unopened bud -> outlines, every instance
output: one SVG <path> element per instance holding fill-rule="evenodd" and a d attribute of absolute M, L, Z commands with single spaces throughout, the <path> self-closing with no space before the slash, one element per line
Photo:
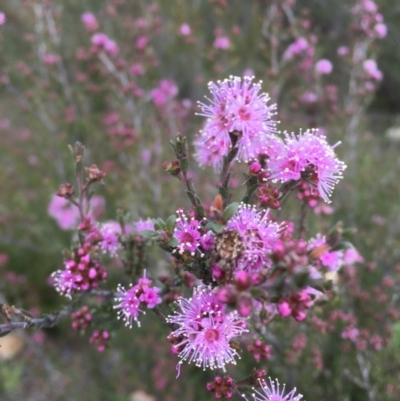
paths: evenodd
<path fill-rule="evenodd" d="M 88 172 L 88 177 L 90 181 L 100 181 L 105 177 L 106 173 L 100 170 L 97 166 L 98 165 L 93 164 L 90 168 L 86 168 L 87 174 Z"/>
<path fill-rule="evenodd" d="M 56 193 L 56 195 L 60 197 L 67 198 L 72 197 L 74 194 L 74 189 L 70 183 L 64 183 L 66 184 L 61 184 L 59 188 Z"/>
<path fill-rule="evenodd" d="M 179 160 L 174 160 L 172 161 L 167 161 L 162 164 L 164 171 L 174 176 L 178 175 L 181 171 L 180 164 Z"/>

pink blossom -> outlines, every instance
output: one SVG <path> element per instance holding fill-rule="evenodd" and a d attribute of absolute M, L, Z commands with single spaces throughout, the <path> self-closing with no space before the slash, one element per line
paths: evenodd
<path fill-rule="evenodd" d="M 322 75 L 328 75 L 332 72 L 333 68 L 333 66 L 331 62 L 329 60 L 325 59 L 321 59 L 315 64 L 315 68 L 316 72 Z"/>
<path fill-rule="evenodd" d="M 146 36 L 142 35 L 137 38 L 135 44 L 135 48 L 138 50 L 142 50 L 146 48 L 149 42 L 149 38 Z"/>
<path fill-rule="evenodd" d="M 173 80 L 167 79 L 162 79 L 158 84 L 158 86 L 151 91 L 150 94 L 153 101 L 157 107 L 161 107 L 165 105 L 169 101 L 173 99 L 178 93 L 178 88 L 176 84 Z"/>
<path fill-rule="evenodd" d="M 285 148 L 274 147 L 280 153 L 278 157 L 271 157 L 268 161 L 268 165 L 272 174 L 270 178 L 285 182 L 293 180 L 297 181 L 301 179 L 307 182 L 311 182 L 316 185 L 321 196 L 325 202 L 329 203 L 329 197 L 333 190 L 335 185 L 341 178 L 346 165 L 335 156 L 334 149 L 340 142 L 333 146 L 328 145 L 325 137 L 317 135 L 317 130 L 308 130 L 305 132 L 300 132 L 299 136 L 285 132 Z"/>
<path fill-rule="evenodd" d="M 229 49 L 230 45 L 230 41 L 228 37 L 224 36 L 220 36 L 216 38 L 213 44 L 214 48 L 217 49 L 225 50 Z"/>
<path fill-rule="evenodd" d="M 80 219 L 79 211 L 78 208 L 66 199 L 58 196 L 54 194 L 48 207 L 48 214 L 55 219 L 60 228 L 64 230 L 68 230 L 75 229 Z"/>
<path fill-rule="evenodd" d="M 363 0 L 362 2 L 362 6 L 363 6 L 365 10 L 371 13 L 375 13 L 377 10 L 377 6 L 375 2 L 371 0 Z"/>
<path fill-rule="evenodd" d="M 104 49 L 112 56 L 116 56 L 118 54 L 119 50 L 119 48 L 116 42 L 112 40 L 108 39 L 104 45 Z"/>
<path fill-rule="evenodd" d="M 236 160 L 248 162 L 254 159 L 259 155 L 267 151 L 271 135 L 276 132 L 276 122 L 271 119 L 275 115 L 276 105 L 267 105 L 270 99 L 267 93 L 259 93 L 261 89 L 261 83 L 252 83 L 253 77 L 246 76 L 242 78 L 233 76 L 223 81 L 209 83 L 209 89 L 213 97 L 209 99 L 210 104 L 199 103 L 202 112 L 198 114 L 207 118 L 205 126 L 195 141 L 196 150 L 195 155 L 200 165 L 205 165 L 210 161 L 214 167 L 220 167 L 222 159 L 218 160 L 218 156 L 223 157 L 232 146 L 232 141 L 238 149 Z"/>
<path fill-rule="evenodd" d="M 235 358 L 239 356 L 237 352 L 231 345 L 231 340 L 247 331 L 245 328 L 245 320 L 238 315 L 236 311 L 229 312 L 225 312 L 225 306 L 219 302 L 214 292 L 208 287 L 201 286 L 196 288 L 194 291 L 193 297 L 189 299 L 179 298 L 177 302 L 179 309 L 167 318 L 168 323 L 176 324 L 179 327 L 169 336 L 176 339 L 177 343 L 174 347 L 178 352 L 178 355 L 181 360 L 180 364 L 184 361 L 193 362 L 198 366 L 211 369 L 218 368 L 225 370 L 225 365 L 229 363 L 235 364 Z"/>
<path fill-rule="evenodd" d="M 337 54 L 340 56 L 345 56 L 349 54 L 349 48 L 346 46 L 340 46 L 337 50 Z"/>
<path fill-rule="evenodd" d="M 60 60 L 60 56 L 53 54 L 45 54 L 42 59 L 46 64 L 51 65 L 58 63 Z"/>
<path fill-rule="evenodd" d="M 278 380 L 273 381 L 270 377 L 268 385 L 264 380 L 260 380 L 261 391 L 255 389 L 252 395 L 252 401 L 299 401 L 303 396 L 300 394 L 296 394 L 296 388 L 295 388 L 285 395 L 285 384 L 281 390 Z M 243 397 L 248 401 L 249 401 L 247 397 Z"/>
<path fill-rule="evenodd" d="M 234 261 L 236 270 L 245 270 L 250 273 L 256 272 L 264 267 L 268 267 L 271 265 L 270 254 L 271 254 L 275 243 L 279 240 L 281 228 L 279 224 L 268 220 L 266 210 L 257 211 L 255 207 L 247 204 L 242 203 L 233 217 L 227 222 L 224 232 L 234 232 L 238 233 L 241 242 L 240 251 Z"/>
<path fill-rule="evenodd" d="M 286 61 L 290 60 L 295 56 L 303 52 L 309 48 L 309 44 L 307 40 L 303 37 L 300 37 L 287 48 L 283 55 L 283 59 Z"/>
<path fill-rule="evenodd" d="M 352 248 L 349 248 L 344 251 L 344 255 L 343 260 L 345 265 L 352 265 L 356 263 L 363 263 L 364 261 L 364 259 L 360 253 L 354 247 L 350 247 Z"/>
<path fill-rule="evenodd" d="M 140 323 L 138 319 L 139 313 L 144 313 L 142 308 L 146 305 L 149 309 L 153 308 L 162 301 L 158 294 L 161 290 L 159 288 L 152 285 L 152 281 L 146 277 L 146 271 L 144 271 L 144 275 L 135 286 L 131 286 L 129 289 L 125 289 L 121 284 L 118 285 L 117 292 L 115 299 L 117 303 L 114 307 L 114 309 L 118 309 L 118 318 L 123 320 L 127 326 L 131 328 L 134 320 L 140 327 Z"/>
<path fill-rule="evenodd" d="M 99 26 L 95 16 L 91 13 L 90 12 L 86 12 L 81 15 L 81 20 L 85 26 L 86 30 L 90 32 L 95 31 L 98 27 Z"/>
<path fill-rule="evenodd" d="M 300 100 L 305 103 L 311 104 L 317 102 L 318 98 L 317 94 L 311 91 L 306 91 L 301 95 Z"/>
<path fill-rule="evenodd" d="M 129 72 L 133 75 L 143 75 L 144 71 L 144 69 L 143 65 L 139 64 L 134 64 L 130 67 Z"/>
<path fill-rule="evenodd" d="M 6 15 L 2 12 L 0 12 L 0 26 L 4 24 L 6 21 Z"/>
<path fill-rule="evenodd" d="M 342 267 L 343 263 L 344 252 L 340 250 L 336 251 L 330 251 L 329 246 L 324 252 L 320 254 L 317 260 L 330 271 L 334 272 L 338 270 Z M 326 245 L 326 237 L 318 233 L 315 239 L 310 239 L 307 248 L 309 252 L 316 248 Z"/>
<path fill-rule="evenodd" d="M 96 46 L 105 46 L 105 45 L 109 40 L 108 36 L 106 34 L 102 33 L 97 33 L 93 35 L 91 39 L 92 43 Z"/>
<path fill-rule="evenodd" d="M 382 72 L 378 69 L 376 61 L 372 59 L 368 59 L 364 61 L 363 66 L 365 73 L 366 71 L 367 76 L 377 81 L 381 81 L 383 77 L 383 76 Z"/>
<path fill-rule="evenodd" d="M 383 23 L 379 23 L 374 26 L 374 30 L 379 38 L 383 38 L 387 36 L 387 26 Z"/>
<path fill-rule="evenodd" d="M 190 35 L 191 34 L 191 30 L 190 26 L 186 23 L 185 23 L 180 26 L 180 31 L 181 35 L 186 36 Z"/>
<path fill-rule="evenodd" d="M 99 231 L 101 235 L 100 246 L 103 251 L 108 253 L 114 257 L 121 248 L 121 244 L 119 242 L 119 237 L 121 234 L 121 229 L 120 224 L 116 221 L 109 221 L 101 225 Z"/>

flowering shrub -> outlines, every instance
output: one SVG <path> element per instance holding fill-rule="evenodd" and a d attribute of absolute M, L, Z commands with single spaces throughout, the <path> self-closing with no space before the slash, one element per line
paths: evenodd
<path fill-rule="evenodd" d="M 261 6 L 255 23 L 264 38 L 258 48 L 261 56 L 231 68 L 230 61 L 245 53 L 247 45 L 240 42 L 245 27 L 224 25 L 217 17 L 215 29 L 207 36 L 200 22 L 172 18 L 161 1 L 146 5 L 141 9 L 122 1 L 111 1 L 98 12 L 82 12 L 79 43 L 68 56 L 60 45 L 62 14 L 56 3 L 24 2 L 23 8 L 35 21 L 34 31 L 20 37 L 33 50 L 0 72 L 1 83 L 33 117 L 19 123 L 30 128 L 11 128 L 9 119 L 0 120 L 0 130 L 17 133 L 4 144 L 10 150 L 23 141 L 32 149 L 40 149 L 42 140 L 30 134 L 44 128 L 48 147 L 37 158 L 34 151 L 27 159 L 28 166 L 40 168 L 41 186 L 49 189 L 47 198 L 30 195 L 31 206 L 46 204 L 49 224 L 38 233 L 22 232 L 22 238 L 37 238 L 51 242 L 46 251 L 64 248 L 63 263 L 55 259 L 49 266 L 47 284 L 57 291 L 28 288 L 25 275 L 0 269 L 2 280 L 13 285 L 20 298 L 7 291 L 1 307 L 0 337 L 12 336 L 14 329 L 33 327 L 43 329 L 58 326 L 64 318 L 71 317 L 72 325 L 103 358 L 121 347 L 117 336 L 127 336 L 147 379 L 147 390 L 166 399 L 204 399 L 208 391 L 215 399 L 286 400 L 341 398 L 377 400 L 378 390 L 395 391 L 397 383 L 383 374 L 375 355 L 393 346 L 391 340 L 399 315 L 395 307 L 398 297 L 398 278 L 394 270 L 382 275 L 370 253 L 358 252 L 360 242 L 347 211 L 356 198 L 349 183 L 357 168 L 356 153 L 364 115 L 383 76 L 375 59 L 375 42 L 385 37 L 388 29 L 374 1 L 358 0 L 349 8 L 348 45 L 338 44 L 336 57 L 328 58 L 309 11 L 289 0 Z M 57 303 L 62 297 L 66 305 L 57 312 L 41 315 L 37 309 L 24 311 L 25 303 L 40 302 L 41 293 L 50 292 Z M 189 14 L 204 11 L 216 16 L 231 9 L 225 1 L 211 1 Z M 168 71 L 169 57 L 160 46 L 160 41 L 185 59 Z M 78 140 L 72 147 L 73 168 L 65 160 L 63 144 Z M 0 30 L 7 27 L 11 20 L 0 12 Z M 182 198 L 180 189 L 168 178 L 179 180 L 187 199 Z M 74 232 L 57 234 L 53 219 L 61 230 Z M 211 78 L 205 100 L 200 97 Z M 3 219 L 11 221 L 12 214 L 5 211 Z M 165 149 L 169 140 L 174 158 Z M 351 175 L 346 184 L 339 181 L 347 174 Z M 50 340 L 36 337 L 37 345 Z M 54 168 L 47 173 L 44 161 Z M 138 377 L 135 386 L 145 386 Z M 32 224 L 41 221 L 34 215 Z"/>

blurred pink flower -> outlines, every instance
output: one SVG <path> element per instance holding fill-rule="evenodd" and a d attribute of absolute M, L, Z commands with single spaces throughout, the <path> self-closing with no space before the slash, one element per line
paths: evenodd
<path fill-rule="evenodd" d="M 60 228 L 64 230 L 70 230 L 75 229 L 80 219 L 78 208 L 66 199 L 58 196 L 54 194 L 48 206 L 48 214 L 55 219 Z M 105 201 L 103 197 L 99 196 L 94 196 L 91 200 L 89 215 L 93 217 L 96 220 L 104 213 Z"/>
<path fill-rule="evenodd" d="M 6 21 L 6 17 L 4 13 L 2 12 L 0 12 L 0 26 L 4 24 Z"/>
<path fill-rule="evenodd" d="M 387 26 L 383 23 L 379 23 L 375 25 L 374 29 L 376 33 L 379 38 L 383 38 L 387 36 Z"/>
<path fill-rule="evenodd" d="M 130 67 L 129 72 L 133 75 L 142 75 L 144 73 L 144 69 L 142 65 L 140 64 L 134 64 Z"/>
<path fill-rule="evenodd" d="M 84 24 L 86 29 L 90 32 L 95 31 L 98 27 L 99 26 L 95 16 L 91 13 L 90 12 L 86 12 L 81 15 L 81 20 Z"/>
<path fill-rule="evenodd" d="M 157 107 L 162 107 L 170 100 L 178 94 L 178 88 L 176 84 L 173 80 L 166 79 L 162 79 L 159 83 L 157 87 L 153 89 L 150 93 L 151 97 L 153 101 Z"/>
<path fill-rule="evenodd" d="M 340 46 L 337 50 L 337 54 L 340 56 L 344 56 L 348 54 L 349 54 L 349 48 L 346 46 Z"/>
<path fill-rule="evenodd" d="M 107 35 L 103 33 L 97 33 L 92 36 L 91 41 L 94 45 L 99 46 L 105 46 L 106 42 L 110 40 L 109 39 Z"/>
<path fill-rule="evenodd" d="M 149 39 L 147 36 L 142 35 L 137 38 L 135 44 L 135 48 L 138 50 L 142 50 L 148 45 Z"/>
<path fill-rule="evenodd" d="M 288 47 L 284 53 L 283 58 L 285 61 L 292 59 L 293 57 L 294 56 L 299 54 L 306 50 L 309 46 L 308 42 L 304 37 L 300 37 L 294 42 L 290 45 Z"/>
<path fill-rule="evenodd" d="M 8 262 L 9 258 L 8 254 L 2 253 L 0 253 L 0 267 L 5 265 Z"/>
<path fill-rule="evenodd" d="M 48 208 L 48 214 L 56 220 L 60 228 L 64 230 L 70 230 L 75 228 L 79 220 L 79 212 L 77 207 L 69 202 L 67 199 L 60 197 L 54 194 Z"/>
<path fill-rule="evenodd" d="M 229 49 L 230 45 L 230 41 L 228 37 L 222 36 L 220 36 L 216 38 L 213 45 L 215 49 L 220 49 L 225 50 Z"/>
<path fill-rule="evenodd" d="M 186 36 L 190 35 L 191 31 L 191 30 L 190 26 L 186 23 L 185 23 L 180 26 L 180 31 L 181 35 Z"/>
<path fill-rule="evenodd" d="M 306 91 L 308 92 L 305 92 L 301 95 L 300 100 L 305 103 L 310 103 L 308 104 L 315 103 L 318 99 L 318 95 L 311 91 Z"/>
<path fill-rule="evenodd" d="M 378 69 L 376 61 L 372 59 L 368 59 L 364 61 L 363 66 L 364 70 L 369 77 L 377 81 L 378 81 L 382 80 L 383 76 L 382 72 Z"/>
<path fill-rule="evenodd" d="M 321 59 L 316 63 L 315 68 L 316 72 L 323 75 L 328 75 L 332 72 L 333 68 L 333 66 L 331 62 L 329 60 L 325 59 Z"/>
<path fill-rule="evenodd" d="M 118 54 L 119 50 L 119 48 L 116 42 L 112 40 L 108 39 L 104 45 L 104 49 L 112 56 L 116 56 Z"/>
<path fill-rule="evenodd" d="M 52 65 L 58 63 L 60 61 L 60 57 L 58 55 L 52 54 L 45 54 L 44 56 L 43 54 L 42 60 L 43 60 L 45 64 Z"/>
<path fill-rule="evenodd" d="M 373 13 L 377 11 L 377 6 L 375 2 L 371 0 L 363 0 L 362 3 L 363 6 L 366 12 L 367 10 L 368 12 Z"/>

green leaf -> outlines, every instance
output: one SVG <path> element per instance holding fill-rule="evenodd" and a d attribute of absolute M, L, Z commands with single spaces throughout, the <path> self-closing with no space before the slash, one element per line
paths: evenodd
<path fill-rule="evenodd" d="M 160 218 L 157 218 L 154 224 L 155 229 L 158 230 L 163 230 L 166 226 L 165 222 Z"/>
<path fill-rule="evenodd" d="M 223 232 L 225 226 L 220 224 L 215 223 L 211 223 L 211 230 L 215 232 L 217 234 L 219 234 Z"/>
<path fill-rule="evenodd" d="M 157 234 L 153 231 L 151 230 L 141 230 L 139 233 L 139 235 L 145 238 L 151 239 Z"/>
<path fill-rule="evenodd" d="M 239 206 L 239 202 L 232 202 L 225 208 L 223 214 L 223 218 L 224 222 L 227 222 L 236 212 Z"/>
<path fill-rule="evenodd" d="M 168 230 L 171 234 L 174 228 L 176 219 L 176 215 L 175 214 L 168 217 L 166 222 L 166 226 Z"/>
<path fill-rule="evenodd" d="M 167 246 L 172 247 L 177 247 L 179 244 L 178 240 L 174 237 L 167 243 Z"/>

